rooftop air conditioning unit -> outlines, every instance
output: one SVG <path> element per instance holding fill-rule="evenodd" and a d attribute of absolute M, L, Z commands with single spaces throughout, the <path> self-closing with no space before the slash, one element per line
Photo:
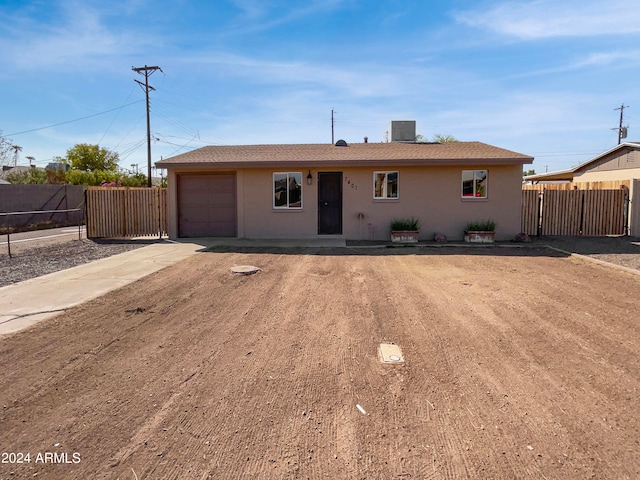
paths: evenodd
<path fill-rule="evenodd" d="M 411 120 L 409 121 L 392 121 L 390 130 L 391 132 L 391 142 L 416 142 L 416 120 Z"/>

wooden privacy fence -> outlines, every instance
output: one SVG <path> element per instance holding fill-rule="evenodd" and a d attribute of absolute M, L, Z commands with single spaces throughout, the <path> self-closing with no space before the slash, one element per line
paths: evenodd
<path fill-rule="evenodd" d="M 545 189 L 541 191 L 529 189 L 524 189 L 522 193 L 522 230 L 529 235 L 582 235 L 589 236 L 622 235 L 627 234 L 629 197 L 626 187 L 613 190 L 585 190 L 575 189 L 571 190 Z"/>
<path fill-rule="evenodd" d="M 162 188 L 103 187 L 89 187 L 86 192 L 87 230 L 87 238 L 115 238 L 141 236 L 161 236 L 167 234 L 167 204 L 166 189 Z"/>
<path fill-rule="evenodd" d="M 557 183 L 550 183 L 528 184 L 522 186 L 522 190 L 534 190 L 538 191 L 551 190 L 603 190 L 609 189 L 611 190 L 624 188 L 629 189 L 630 187 L 630 180 L 612 180 L 610 181 L 575 182 Z"/>

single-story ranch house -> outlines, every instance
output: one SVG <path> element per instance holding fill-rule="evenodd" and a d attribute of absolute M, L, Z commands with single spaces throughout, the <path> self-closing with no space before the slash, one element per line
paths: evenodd
<path fill-rule="evenodd" d="M 390 240 L 390 221 L 396 218 L 417 217 L 421 223 L 420 240 L 433 240 L 435 232 L 443 233 L 451 240 L 462 240 L 465 225 L 470 221 L 492 219 L 497 223 L 496 240 L 510 240 L 521 230 L 521 190 L 523 165 L 532 163 L 533 157 L 477 142 L 424 143 L 404 142 L 348 144 L 340 139 L 335 145 L 327 144 L 209 146 L 159 161 L 157 167 L 167 169 L 169 237 L 311 238 L 328 235 L 355 240 Z"/>

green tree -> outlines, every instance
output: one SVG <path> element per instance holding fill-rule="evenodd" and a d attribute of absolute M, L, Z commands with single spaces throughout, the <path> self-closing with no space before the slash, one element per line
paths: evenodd
<path fill-rule="evenodd" d="M 531 170 L 523 171 L 523 177 L 526 176 L 531 175 L 535 175 L 535 173 L 536 173 L 534 169 L 529 169 Z"/>
<path fill-rule="evenodd" d="M 41 169 L 35 168 L 28 168 L 30 169 L 14 172 L 7 173 L 6 180 L 13 184 L 43 184 L 47 183 L 47 172 Z"/>
<path fill-rule="evenodd" d="M 99 145 L 81 144 L 77 144 L 68 150 L 64 161 L 69 164 L 72 170 L 91 171 L 110 171 L 115 172 L 118 166 L 119 156 L 117 152 L 113 152 L 105 148 L 100 148 Z"/>
<path fill-rule="evenodd" d="M 433 138 L 433 142 L 441 143 L 445 143 L 458 142 L 456 138 L 449 134 L 445 135 L 440 134 L 436 134 Z"/>
<path fill-rule="evenodd" d="M 66 182 L 70 184 L 93 186 L 98 186 L 108 184 L 111 186 L 137 187 L 146 186 L 147 180 L 145 174 L 138 174 L 127 176 L 116 171 L 98 170 L 94 171 L 72 170 L 66 171 Z"/>
<path fill-rule="evenodd" d="M 431 140 L 421 134 L 417 134 L 414 140 L 418 143 L 427 143 L 431 142 L 438 143 L 442 143 L 459 142 L 456 138 L 451 135 L 444 135 L 438 134 L 434 135 L 433 139 Z"/>

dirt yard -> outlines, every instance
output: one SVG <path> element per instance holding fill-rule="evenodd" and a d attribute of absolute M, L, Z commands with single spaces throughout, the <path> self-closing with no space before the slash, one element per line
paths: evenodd
<path fill-rule="evenodd" d="M 20 333 L 0 339 L 0 362 L 4 369 L 0 384 L 0 478 L 95 479 L 316 479 L 514 479 L 640 479 L 640 276 L 565 256 L 542 247 L 519 248 L 439 249 L 283 250 L 204 253 Z M 381 342 L 394 342 L 403 350 L 404 365 L 381 364 L 376 351 Z M 230 266 L 255 265 L 263 270 L 249 277 L 230 273 Z"/>

